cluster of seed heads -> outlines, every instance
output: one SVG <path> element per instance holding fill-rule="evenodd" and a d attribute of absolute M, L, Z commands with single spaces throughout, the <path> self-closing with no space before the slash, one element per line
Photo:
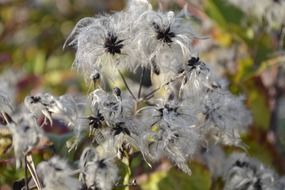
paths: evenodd
<path fill-rule="evenodd" d="M 71 169 L 65 161 L 56 156 L 47 161 L 40 162 L 35 172 L 38 176 L 37 185 L 46 190 L 65 189 L 109 190 L 121 183 L 117 163 L 126 159 L 135 152 L 139 152 L 144 160 L 149 166 L 163 158 L 167 158 L 185 173 L 192 175 L 188 162 L 201 153 L 201 149 L 209 151 L 213 145 L 222 145 L 246 148 L 240 138 L 240 133 L 245 132 L 251 121 L 251 115 L 244 105 L 244 97 L 231 94 L 222 78 L 214 74 L 210 66 L 197 57 L 192 43 L 192 39 L 201 39 L 201 37 L 193 32 L 191 22 L 185 12 L 175 13 L 171 11 L 166 13 L 153 10 L 148 0 L 129 0 L 126 8 L 120 12 L 81 19 L 68 37 L 64 45 L 74 47 L 76 51 L 74 66 L 84 77 L 89 85 L 93 83 L 92 92 L 86 96 L 82 95 L 73 96 L 69 95 L 55 96 L 49 93 L 40 93 L 28 96 L 24 99 L 24 106 L 16 111 L 7 99 L 8 95 L 0 90 L 1 117 L 4 125 L 10 129 L 13 136 L 13 144 L 18 167 L 24 159 L 46 134 L 42 129 L 38 121 L 44 117 L 43 125 L 53 125 L 55 120 L 61 120 L 75 136 L 68 143 L 69 151 L 76 149 L 81 142 L 91 138 L 90 144 L 83 151 L 75 169 Z M 226 182 L 226 190 L 235 189 L 261 189 L 273 180 L 258 169 L 252 169 L 251 163 L 239 160 L 224 170 L 230 172 L 223 175 Z M 240 175 L 243 170 L 252 170 L 251 178 L 244 180 L 245 176 Z M 141 75 L 138 83 L 134 81 L 130 76 Z M 152 85 L 144 85 L 144 80 L 150 81 Z M 213 156 L 208 156 L 209 163 Z M 270 178 L 268 183 L 263 182 Z"/>

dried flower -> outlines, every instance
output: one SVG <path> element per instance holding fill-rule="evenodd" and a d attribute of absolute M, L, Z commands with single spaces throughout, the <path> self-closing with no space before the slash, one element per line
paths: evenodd
<path fill-rule="evenodd" d="M 118 170 L 117 166 L 113 162 L 112 158 L 101 158 L 94 148 L 91 148 L 87 147 L 83 152 L 80 159 L 80 165 L 82 172 L 83 180 L 88 190 L 89 189 L 94 189 L 111 190 L 117 180 Z"/>
<path fill-rule="evenodd" d="M 233 154 L 228 160 L 224 171 L 224 175 L 225 185 L 224 190 L 249 190 L 254 189 L 261 190 L 259 189 L 270 190 L 275 189 L 274 187 L 276 182 L 275 179 L 275 174 L 270 170 L 266 168 L 260 163 L 256 160 L 249 158 L 244 154 Z"/>
<path fill-rule="evenodd" d="M 43 133 L 32 116 L 30 115 L 23 115 L 14 122 L 9 124 L 8 126 L 12 133 L 13 140 L 13 144 L 16 160 L 16 166 L 18 169 L 21 165 L 21 162 L 26 155 L 39 141 L 44 136 Z"/>
<path fill-rule="evenodd" d="M 73 173 L 71 169 L 65 161 L 60 159 L 59 157 L 54 157 L 50 159 L 51 160 L 41 162 L 37 167 L 37 172 L 39 175 L 44 187 L 43 189 L 46 190 L 79 190 L 81 186 L 80 182 L 75 178 L 72 177 L 72 173 Z"/>
<path fill-rule="evenodd" d="M 110 16 L 103 16 L 95 18 L 85 18 L 79 21 L 75 28 L 71 34 L 67 39 L 66 44 L 70 45 L 75 46 L 77 51 L 75 61 L 74 63 L 77 68 L 84 73 L 87 79 L 91 75 L 93 70 L 98 70 L 104 77 L 104 67 L 127 68 L 135 68 L 136 66 L 132 65 L 137 61 L 137 56 L 133 50 L 131 42 L 132 40 L 132 35 L 129 31 L 129 25 L 125 21 L 124 15 L 118 13 Z"/>
<path fill-rule="evenodd" d="M 191 40 L 195 37 L 190 24 L 187 20 L 175 15 L 174 12 L 171 11 L 165 14 L 160 12 L 151 11 L 147 11 L 140 16 L 140 20 L 136 21 L 135 25 L 141 29 L 136 36 L 136 40 L 139 47 L 144 52 L 146 57 L 150 60 L 161 53 L 170 50 L 175 52 L 180 51 L 183 53 L 183 57 L 187 58 L 190 54 Z M 163 64 L 162 62 L 157 64 Z"/>
<path fill-rule="evenodd" d="M 41 94 L 37 95 L 27 96 L 24 101 L 24 103 L 27 109 L 37 118 L 39 118 L 43 114 L 45 118 L 44 123 L 45 125 L 47 121 L 48 120 L 51 125 L 52 123 L 52 119 L 51 114 L 52 114 L 49 109 L 49 106 L 53 104 L 54 104 L 54 97 L 51 95 L 47 93 L 43 94 Z"/>
<path fill-rule="evenodd" d="M 109 94 L 103 90 L 102 89 L 98 89 L 93 92 L 92 92 L 91 96 L 92 100 L 92 104 L 95 108 L 95 110 L 99 112 L 103 116 L 105 120 L 109 125 L 118 123 L 132 117 L 134 113 L 134 109 L 135 103 L 128 95 L 122 94 L 121 95 L 120 89 L 116 88 L 115 89 L 113 94 Z"/>

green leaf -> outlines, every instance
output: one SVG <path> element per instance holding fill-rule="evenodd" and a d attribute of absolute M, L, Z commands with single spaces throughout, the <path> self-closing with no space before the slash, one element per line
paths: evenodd
<path fill-rule="evenodd" d="M 42 51 L 38 51 L 35 57 L 34 64 L 34 74 L 40 74 L 44 73 L 45 65 L 45 53 Z"/>
<path fill-rule="evenodd" d="M 238 9 L 230 4 L 223 0 L 208 0 L 210 1 L 206 1 L 205 8 L 206 13 L 212 18 L 220 25 L 225 29 L 231 30 L 231 27 L 240 26 L 241 24 L 241 22 L 244 17 L 244 16 L 243 12 Z"/>
<path fill-rule="evenodd" d="M 75 135 L 71 132 L 69 133 L 65 133 L 67 134 L 60 135 L 49 133 L 47 135 L 50 141 L 51 140 L 53 142 L 55 153 L 63 157 L 67 158 L 71 158 L 75 155 L 72 154 L 75 152 L 68 152 L 68 150 L 66 146 L 66 142 Z"/>
<path fill-rule="evenodd" d="M 210 189 L 211 183 L 211 177 L 209 172 L 204 168 L 200 165 L 196 164 L 192 164 L 191 168 L 193 172 L 192 176 L 190 176 L 184 173 L 180 170 L 173 168 L 171 170 L 167 171 L 159 171 L 155 172 L 149 176 L 149 179 L 143 184 L 141 186 L 143 190 L 171 190 L 175 189 L 192 190 L 206 190 Z"/>
<path fill-rule="evenodd" d="M 119 177 L 120 175 L 122 178 L 119 183 L 122 185 L 117 187 L 116 188 L 116 189 L 121 190 L 129 190 L 130 188 L 125 184 L 129 184 L 130 182 L 130 180 L 132 173 L 130 166 L 129 159 L 128 157 L 124 157 L 119 163 L 118 161 L 118 165 L 120 169 Z M 124 186 L 125 185 L 127 186 Z"/>
<path fill-rule="evenodd" d="M 285 56 L 276 56 L 278 57 L 274 57 L 264 61 L 261 63 L 255 74 L 257 76 L 261 74 L 263 72 L 267 70 L 273 68 L 271 67 L 276 67 L 276 66 L 284 64 L 285 60 Z"/>
<path fill-rule="evenodd" d="M 268 106 L 267 105 L 266 96 L 265 98 L 262 92 L 252 86 L 248 88 L 250 89 L 250 91 L 248 97 L 248 99 L 254 120 L 257 127 L 261 127 L 263 129 L 267 129 L 269 125 L 270 117 L 270 111 Z"/>
<path fill-rule="evenodd" d="M 250 58 L 252 57 L 246 57 L 246 58 L 239 60 L 239 66 L 237 74 L 236 73 L 234 81 L 236 85 L 237 84 L 246 80 L 252 77 L 255 73 L 254 64 L 252 59 Z"/>
<path fill-rule="evenodd" d="M 248 154 L 256 159 L 260 160 L 263 163 L 268 166 L 271 166 L 273 162 L 274 158 L 273 160 L 271 153 L 268 149 L 268 146 L 265 145 L 261 143 L 256 142 L 256 139 L 254 140 L 251 139 L 251 141 L 247 141 L 246 143 L 250 148 L 248 150 Z"/>

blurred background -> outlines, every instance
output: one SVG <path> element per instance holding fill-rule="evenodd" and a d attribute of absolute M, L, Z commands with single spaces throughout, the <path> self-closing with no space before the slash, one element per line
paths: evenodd
<path fill-rule="evenodd" d="M 243 140 L 248 146 L 248 154 L 258 159 L 281 175 L 285 175 L 285 54 L 284 50 L 285 34 L 285 3 L 280 0 L 245 1 L 241 0 L 152 0 L 153 7 L 162 11 L 172 10 L 189 12 L 190 18 L 193 22 L 194 31 L 205 39 L 193 40 L 194 47 L 201 59 L 211 66 L 219 75 L 227 78 L 232 93 L 245 95 L 247 107 L 252 111 L 253 123 L 248 133 L 243 136 Z M 58 95 L 80 92 L 87 95 L 88 88 L 80 75 L 71 69 L 74 58 L 74 51 L 70 49 L 63 50 L 62 46 L 66 38 L 78 20 L 87 16 L 92 16 L 104 12 L 112 12 L 123 9 L 126 2 L 121 0 L 0 0 L 0 69 L 1 73 L 0 80 L 9 80 L 10 88 L 14 88 L 14 95 L 18 104 L 22 102 L 25 96 L 40 89 Z M 219 184 L 215 183 L 209 171 L 202 163 L 191 162 L 192 176 L 188 176 L 169 165 L 168 161 L 163 160 L 154 167 L 150 169 L 141 164 L 142 160 L 134 160 L 132 164 L 133 175 L 140 181 L 139 186 L 131 187 L 131 189 L 162 190 L 182 189 L 197 190 L 220 189 Z M 0 137 L 0 189 L 10 189 L 14 182 L 23 178 L 25 172 L 16 170 L 14 164 L 8 158 L 12 156 L 14 151 L 6 151 L 12 138 L 1 130 Z M 36 150 L 35 157 L 36 162 L 49 157 L 52 151 Z M 57 135 L 53 136 L 56 151 L 60 151 L 65 143 L 57 139 Z M 51 129 L 54 134 L 65 134 L 65 128 L 56 128 Z M 70 159 L 76 158 L 76 152 L 68 155 Z M 267 8 L 262 7 L 262 1 L 267 3 Z M 232 151 L 231 148 L 225 148 L 226 151 Z"/>

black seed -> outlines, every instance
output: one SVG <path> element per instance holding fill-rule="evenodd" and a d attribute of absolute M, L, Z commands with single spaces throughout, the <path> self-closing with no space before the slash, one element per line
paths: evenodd
<path fill-rule="evenodd" d="M 20 180 L 13 183 L 13 190 L 21 190 L 25 189 L 26 190 L 25 181 L 26 179 L 24 178 Z M 29 177 L 27 178 L 28 186 L 29 187 L 30 187 L 29 189 L 33 187 L 31 187 L 32 185 L 33 183 L 31 181 L 31 177 Z"/>
<path fill-rule="evenodd" d="M 183 73 L 185 70 L 184 68 L 179 68 L 177 72 L 179 74 Z"/>
<path fill-rule="evenodd" d="M 118 40 L 118 37 L 111 33 L 109 33 L 107 38 L 106 38 L 104 46 L 107 52 L 108 52 L 113 55 L 117 54 L 115 53 L 120 54 L 121 52 L 121 50 L 124 45 L 122 44 L 123 40 Z"/>
<path fill-rule="evenodd" d="M 96 81 L 96 80 L 100 79 L 100 74 L 99 73 L 95 73 L 97 74 L 93 75 L 92 80 Z"/>
<path fill-rule="evenodd" d="M 171 112 L 172 111 L 177 111 L 178 108 L 177 107 L 173 108 L 175 107 L 171 107 L 169 106 L 171 105 L 167 104 L 163 107 L 165 107 L 167 111 Z"/>
<path fill-rule="evenodd" d="M 112 129 L 114 132 L 114 136 L 119 135 L 121 133 L 126 134 L 130 136 L 130 131 L 126 128 L 125 128 L 121 126 L 125 123 L 121 122 L 119 123 L 117 123 L 115 127 Z"/>
<path fill-rule="evenodd" d="M 262 184 L 260 179 L 259 179 L 255 182 L 254 186 L 255 190 L 262 190 Z"/>
<path fill-rule="evenodd" d="M 103 118 L 103 116 L 101 115 L 97 117 L 89 116 L 88 118 L 89 122 L 89 126 L 91 126 L 96 129 L 98 129 L 102 127 L 102 122 L 101 122 Z"/>
<path fill-rule="evenodd" d="M 103 115 L 100 113 L 98 113 L 97 116 L 100 120 L 100 121 L 104 121 L 105 120 Z"/>
<path fill-rule="evenodd" d="M 161 115 L 160 116 L 164 115 L 163 114 L 163 112 L 164 108 L 161 108 L 157 110 L 159 111 Z"/>
<path fill-rule="evenodd" d="M 153 23 L 153 28 L 154 26 L 155 31 L 157 34 L 156 38 L 159 40 L 163 41 L 165 43 L 169 44 L 173 42 L 172 39 L 173 38 L 176 36 L 175 33 L 170 31 L 170 27 L 168 27 L 164 30 L 165 29 L 161 29 L 159 25 L 155 23 Z"/>
<path fill-rule="evenodd" d="M 242 161 L 237 160 L 234 165 L 235 166 L 242 168 L 247 167 L 249 167 L 249 163 Z"/>
<path fill-rule="evenodd" d="M 99 161 L 98 162 L 98 167 L 102 169 L 105 169 L 107 166 L 104 161 L 106 160 L 103 159 Z"/>
<path fill-rule="evenodd" d="M 160 69 L 158 65 L 157 64 L 153 58 L 151 61 L 151 63 L 153 71 L 156 75 L 159 75 L 160 73 Z"/>
<path fill-rule="evenodd" d="M 117 96 L 121 96 L 121 92 L 120 88 L 116 87 L 113 89 L 113 93 Z"/>
<path fill-rule="evenodd" d="M 198 66 L 200 62 L 200 58 L 198 57 L 193 57 L 189 60 L 188 61 L 188 66 L 194 67 Z"/>
<path fill-rule="evenodd" d="M 36 103 L 40 102 L 41 98 L 42 97 L 36 96 L 31 96 L 31 101 L 32 99 L 31 103 L 34 104 L 32 103 Z"/>

